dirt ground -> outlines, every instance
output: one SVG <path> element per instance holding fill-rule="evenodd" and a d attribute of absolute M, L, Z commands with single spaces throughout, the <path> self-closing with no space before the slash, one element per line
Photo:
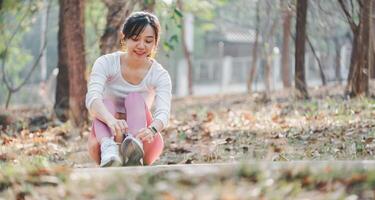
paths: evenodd
<path fill-rule="evenodd" d="M 342 95 L 343 86 L 330 86 L 322 88 L 313 88 L 309 90 L 311 98 L 307 100 L 297 100 L 293 98 L 293 91 L 289 90 L 274 92 L 268 96 L 261 93 L 249 94 L 233 94 L 198 97 L 188 97 L 173 100 L 170 124 L 162 133 L 165 143 L 165 148 L 159 160 L 146 172 L 130 175 L 125 173 L 126 178 L 107 181 L 107 185 L 99 190 L 92 190 L 101 186 L 95 177 L 81 178 L 78 182 L 98 183 L 91 190 L 78 189 L 70 175 L 78 170 L 86 170 L 97 167 L 87 154 L 86 141 L 90 130 L 89 126 L 74 130 L 69 123 L 60 123 L 55 120 L 48 109 L 19 107 L 1 113 L 0 124 L 7 124 L 0 131 L 0 197 L 39 199 L 43 197 L 55 199 L 79 197 L 90 199 L 116 199 L 124 195 L 132 199 L 195 199 L 247 199 L 251 198 L 276 199 L 292 198 L 299 199 L 370 199 L 374 197 L 375 176 L 374 171 L 362 166 L 346 168 L 336 166 L 334 161 L 341 160 L 374 160 L 375 146 L 375 99 L 371 97 L 363 98 L 349 99 Z M 301 160 L 317 163 L 321 161 L 329 161 L 334 166 L 321 165 L 316 171 L 310 166 L 294 167 L 289 165 L 281 169 L 272 168 L 279 163 L 294 163 Z M 207 164 L 216 167 L 216 163 L 235 163 L 232 168 L 215 167 L 215 173 L 206 172 L 196 164 Z M 161 171 L 154 169 L 166 165 L 182 167 L 192 165 L 197 174 L 174 169 Z M 249 162 L 254 163 L 268 162 L 268 165 L 240 164 Z M 193 194 L 207 194 L 207 196 L 197 196 Z"/>

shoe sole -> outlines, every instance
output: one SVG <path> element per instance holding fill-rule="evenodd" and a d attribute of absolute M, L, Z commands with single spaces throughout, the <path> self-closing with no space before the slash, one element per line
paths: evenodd
<path fill-rule="evenodd" d="M 129 139 L 125 139 L 121 145 L 120 149 L 122 157 L 123 157 L 123 166 L 136 166 L 143 165 L 143 157 L 144 153 L 143 149 L 138 146 L 133 140 Z"/>

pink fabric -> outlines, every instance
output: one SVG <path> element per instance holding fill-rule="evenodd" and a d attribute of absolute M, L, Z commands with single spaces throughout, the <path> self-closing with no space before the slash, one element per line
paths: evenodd
<path fill-rule="evenodd" d="M 129 134 L 136 136 L 139 130 L 146 127 L 151 124 L 152 120 L 152 116 L 150 112 L 145 103 L 144 99 L 141 94 L 137 93 L 129 93 L 124 101 L 124 105 L 126 112 L 126 119 L 128 126 Z M 154 139 L 151 143 L 143 142 L 143 146 L 145 154 L 143 159 L 145 164 L 150 165 L 161 155 L 164 145 L 162 136 L 158 133 L 154 138 Z M 92 133 L 96 138 L 100 142 L 103 137 L 111 137 L 112 135 L 108 126 L 103 122 L 95 118 L 92 125 Z M 115 115 L 116 111 L 116 108 L 113 102 L 109 100 L 103 100 L 104 104 L 110 112 L 111 114 Z"/>

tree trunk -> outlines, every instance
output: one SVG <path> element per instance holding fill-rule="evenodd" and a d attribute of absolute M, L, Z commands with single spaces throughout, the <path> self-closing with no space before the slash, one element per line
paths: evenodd
<path fill-rule="evenodd" d="M 372 5 L 372 9 L 371 26 L 372 33 L 371 34 L 371 38 L 370 38 L 372 42 L 371 41 L 372 53 L 371 62 L 370 69 L 371 67 L 370 73 L 370 77 L 373 79 L 375 79 L 375 3 L 373 0 Z"/>
<path fill-rule="evenodd" d="M 348 81 L 346 89 L 346 94 L 352 97 L 364 95 L 368 95 L 369 91 L 369 76 L 370 52 L 370 31 L 371 27 L 370 23 L 371 21 L 370 19 L 372 7 L 372 0 L 366 0 L 363 5 L 368 5 L 366 6 L 362 6 L 360 10 L 360 19 L 359 24 L 354 32 L 354 37 L 352 51 L 350 67 L 348 78 Z"/>
<path fill-rule="evenodd" d="M 63 67 L 59 72 L 59 77 L 61 72 L 64 72 L 64 79 L 59 79 L 58 88 L 64 88 L 69 95 L 69 100 L 65 102 L 69 107 L 69 119 L 71 119 L 74 126 L 81 126 L 87 119 L 87 111 L 85 107 L 85 97 L 87 90 L 87 86 L 85 76 L 86 63 L 85 62 L 84 33 L 84 0 L 60 0 L 60 12 L 59 35 L 59 68 Z M 64 113 L 66 118 L 66 113 Z"/>
<path fill-rule="evenodd" d="M 47 47 L 44 47 L 44 44 L 47 38 L 46 39 L 47 34 L 46 32 L 48 12 L 47 10 L 51 1 L 43 0 L 43 5 L 44 7 L 41 12 L 41 18 L 40 39 L 40 50 L 42 53 L 40 60 L 41 76 L 40 75 L 39 93 L 42 103 L 50 108 L 50 105 L 47 94 L 47 87 L 46 83 L 47 77 L 47 54 L 46 56 L 47 51 Z"/>
<path fill-rule="evenodd" d="M 340 64 L 341 58 L 341 45 L 338 37 L 334 37 L 335 51 L 335 78 L 338 83 L 341 84 L 342 80 L 341 73 L 341 62 Z"/>
<path fill-rule="evenodd" d="M 66 34 L 67 30 L 64 30 L 67 28 L 66 23 L 66 15 L 65 11 L 67 6 L 64 0 L 60 0 L 59 20 L 58 43 L 58 73 L 57 77 L 55 98 L 54 111 L 58 119 L 64 122 L 68 121 L 69 115 L 69 90 L 68 59 L 66 59 L 68 53 L 67 48 L 67 42 Z"/>
<path fill-rule="evenodd" d="M 284 88 L 289 88 L 291 85 L 290 75 L 289 60 L 289 45 L 291 33 L 290 32 L 292 15 L 292 11 L 289 7 L 285 2 L 284 0 L 281 0 L 281 6 L 283 10 L 283 37 L 282 52 L 282 56 L 281 60 L 282 64 L 282 68 L 281 71 L 283 84 Z"/>
<path fill-rule="evenodd" d="M 247 90 L 250 95 L 252 92 L 252 85 L 255 78 L 256 70 L 257 66 L 258 50 L 258 46 L 260 23 L 260 17 L 259 13 L 260 1 L 257 1 L 256 4 L 256 27 L 255 40 L 252 53 L 252 57 L 251 70 L 249 70 L 249 77 L 247 83 Z"/>
<path fill-rule="evenodd" d="M 123 24 L 126 18 L 133 10 L 137 2 L 136 0 L 103 0 L 103 1 L 108 9 L 106 27 L 104 33 L 100 39 L 100 50 L 102 55 L 110 53 L 119 50 L 121 32 L 123 27 Z"/>
<path fill-rule="evenodd" d="M 322 62 L 321 62 L 319 57 L 316 52 L 314 46 L 313 47 L 312 43 L 309 38 L 307 34 L 306 36 L 306 40 L 307 40 L 309 45 L 316 60 L 318 64 L 320 77 L 321 77 L 322 85 L 325 86 L 326 84 L 326 80 L 323 69 Z M 327 55 L 326 57 L 328 57 Z"/>
<path fill-rule="evenodd" d="M 265 45 L 264 47 L 265 57 L 265 61 L 264 80 L 266 93 L 267 97 L 270 95 L 271 88 L 271 84 L 272 78 L 271 79 L 272 69 L 271 71 L 273 49 L 274 44 L 274 40 L 273 39 L 275 31 L 277 27 L 278 22 L 277 18 L 274 18 L 272 22 L 271 28 L 265 39 L 268 41 L 268 45 Z"/>
<path fill-rule="evenodd" d="M 182 16 L 181 21 L 181 38 L 183 51 L 186 62 L 187 60 L 188 70 L 188 91 L 189 95 L 192 95 L 193 93 L 193 66 L 191 57 L 191 53 L 189 51 L 186 43 L 185 26 L 184 18 Z M 181 0 L 177 0 L 177 5 L 181 12 L 183 12 L 183 3 Z"/>
<path fill-rule="evenodd" d="M 298 1 L 297 2 L 297 16 L 296 31 L 295 64 L 295 86 L 297 90 L 297 98 L 303 99 L 307 99 L 308 97 L 307 87 L 305 77 L 305 46 L 306 34 L 307 14 L 308 0 L 300 0 Z"/>
<path fill-rule="evenodd" d="M 41 19 L 40 38 L 40 48 L 42 52 L 42 55 L 40 60 L 41 74 L 41 84 L 44 84 L 46 80 L 47 76 L 47 58 L 46 54 L 47 52 L 47 48 L 44 48 L 44 45 L 46 38 L 47 16 L 47 7 L 50 5 L 48 5 L 50 2 L 46 0 L 43 0 L 43 5 L 44 7 L 41 12 Z"/>

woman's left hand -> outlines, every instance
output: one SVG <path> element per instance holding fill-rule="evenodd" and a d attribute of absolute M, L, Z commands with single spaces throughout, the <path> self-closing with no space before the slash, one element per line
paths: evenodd
<path fill-rule="evenodd" d="M 153 140 L 155 135 L 154 134 L 149 128 L 143 128 L 139 130 L 137 136 L 135 137 L 141 140 L 141 141 L 151 143 Z"/>

